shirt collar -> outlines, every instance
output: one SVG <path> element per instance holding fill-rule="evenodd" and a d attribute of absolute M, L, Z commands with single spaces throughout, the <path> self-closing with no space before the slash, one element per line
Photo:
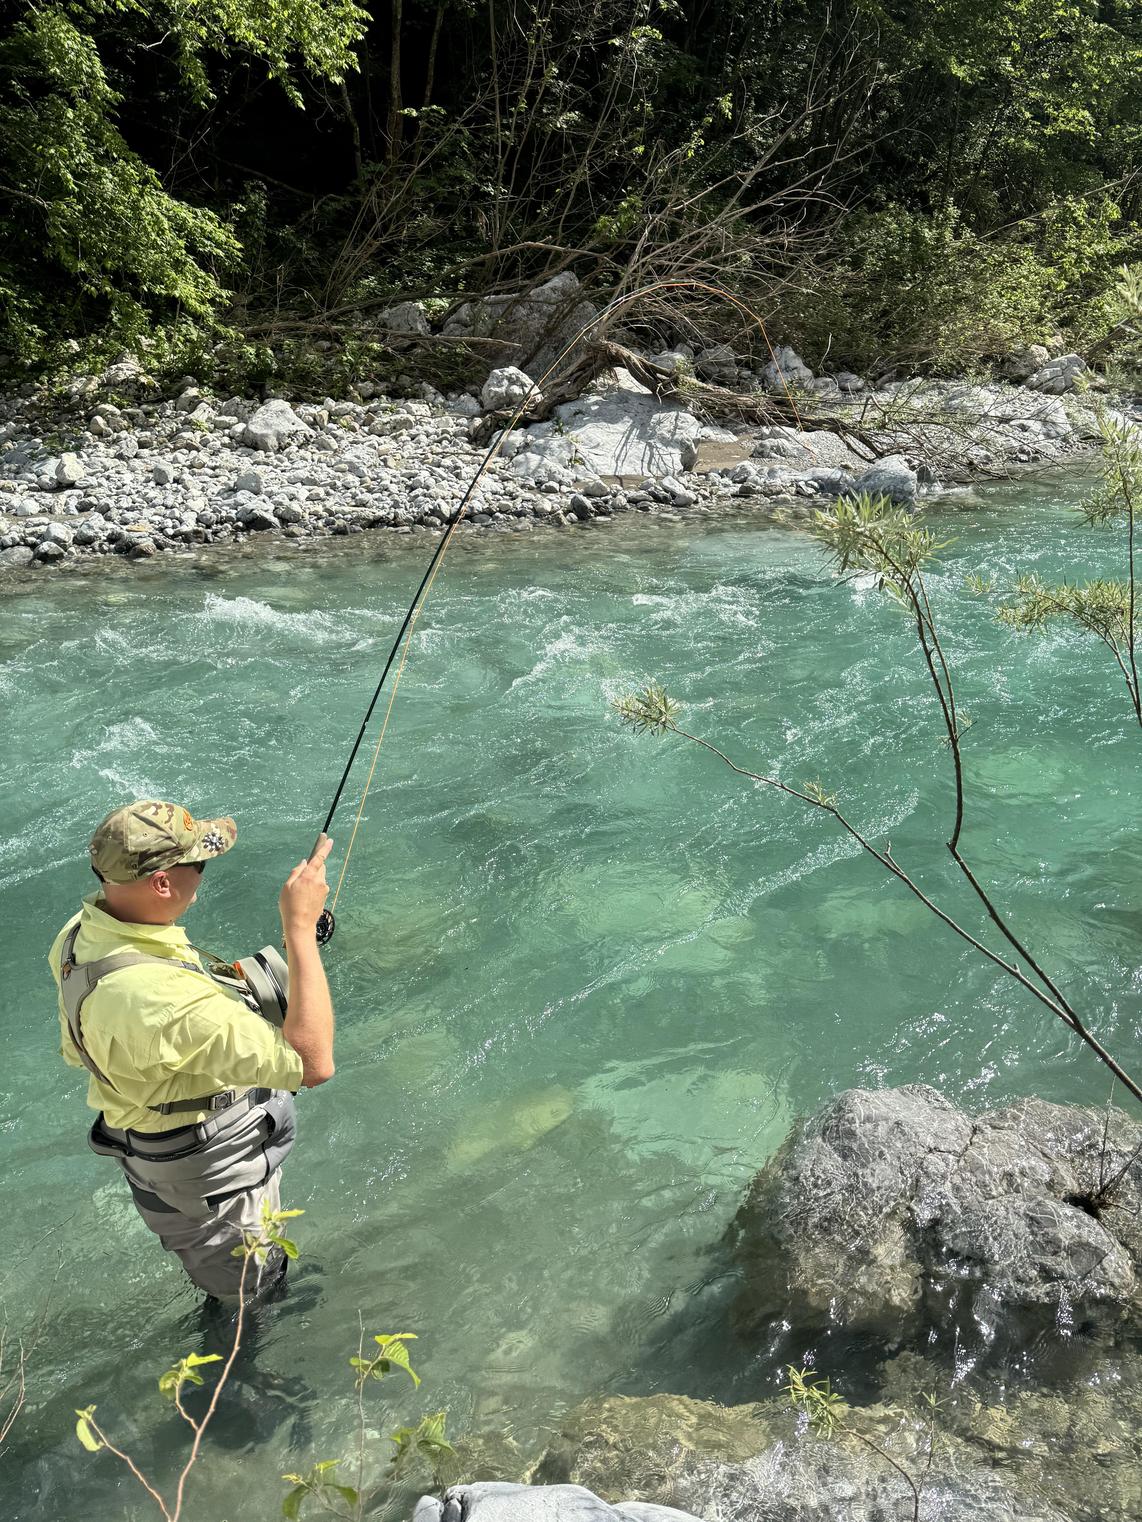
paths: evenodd
<path fill-rule="evenodd" d="M 109 936 L 133 943 L 143 941 L 170 947 L 185 948 L 189 942 L 184 926 L 144 924 L 121 921 L 98 905 L 101 890 L 97 889 L 84 897 L 82 913 L 84 923 L 102 936 Z"/>

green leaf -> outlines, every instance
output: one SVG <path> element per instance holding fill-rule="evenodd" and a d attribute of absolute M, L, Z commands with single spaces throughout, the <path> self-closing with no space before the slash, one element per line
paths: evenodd
<path fill-rule="evenodd" d="M 675 728 L 679 709 L 678 704 L 671 699 L 661 685 L 649 682 L 643 689 L 615 700 L 611 705 L 621 722 L 635 731 L 660 736 Z"/>
<path fill-rule="evenodd" d="M 77 1417 L 76 1434 L 78 1439 L 88 1452 L 97 1452 L 105 1445 L 91 1429 L 90 1420 L 96 1408 L 94 1404 L 81 1410 L 77 1408 L 75 1412 Z"/>
<path fill-rule="evenodd" d="M 302 1502 L 309 1488 L 303 1484 L 299 1484 L 285 1496 L 282 1502 L 282 1516 L 295 1522 L 299 1515 Z"/>
<path fill-rule="evenodd" d="M 375 1335 L 374 1340 L 379 1346 L 381 1350 L 380 1364 L 384 1373 L 388 1373 L 390 1364 L 400 1368 L 409 1375 L 416 1387 L 422 1382 L 411 1366 L 409 1352 L 405 1344 L 405 1340 L 416 1340 L 416 1334 L 400 1334 Z"/>
<path fill-rule="evenodd" d="M 452 1446 L 446 1439 L 444 1434 L 447 1412 L 442 1410 L 423 1417 L 416 1433 L 417 1448 L 428 1453 L 453 1452 Z"/>

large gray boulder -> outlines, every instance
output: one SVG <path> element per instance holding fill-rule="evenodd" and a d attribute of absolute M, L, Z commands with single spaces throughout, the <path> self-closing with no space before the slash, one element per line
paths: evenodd
<path fill-rule="evenodd" d="M 964 1296 L 988 1319 L 999 1311 L 1054 1318 L 1062 1311 L 1117 1321 L 1135 1300 L 1142 1261 L 1142 1161 L 1130 1156 L 1142 1141 L 1142 1129 L 1124 1116 L 1030 1099 L 973 1119 L 925 1084 L 894 1089 L 846 1091 L 796 1130 L 754 1182 L 729 1231 L 743 1281 L 736 1314 L 748 1329 L 779 1319 L 817 1326 L 835 1324 L 887 1335 L 916 1335 Z M 1113 1189 L 1100 1196 L 1099 1185 L 1125 1169 Z"/>
<path fill-rule="evenodd" d="M 481 404 L 486 411 L 494 411 L 516 407 L 527 399 L 537 404 L 542 396 L 528 375 L 515 366 L 504 366 L 492 371 L 483 385 L 480 395 Z"/>
<path fill-rule="evenodd" d="M 58 486 L 66 488 L 74 487 L 83 479 L 84 469 L 82 464 L 76 454 L 68 452 L 63 454 L 59 459 L 54 472 L 55 481 Z"/>
<path fill-rule="evenodd" d="M 431 335 L 431 327 L 422 303 L 415 301 L 405 301 L 383 310 L 377 318 L 378 326 L 385 330 L 386 340 L 391 348 L 411 348 L 411 340 Z"/>
<path fill-rule="evenodd" d="M 257 408 L 245 426 L 241 441 L 248 447 L 267 452 L 277 452 L 288 444 L 312 435 L 313 431 L 285 400 L 269 400 Z"/>
<path fill-rule="evenodd" d="M 541 1485 L 534 1486 L 502 1482 L 479 1482 L 450 1487 L 439 1500 L 430 1496 L 421 1497 L 415 1508 L 413 1522 L 698 1522 L 691 1514 L 651 1503 L 609 1504 L 582 1486 L 571 1484 Z"/>
<path fill-rule="evenodd" d="M 1002 359 L 999 368 L 1003 377 L 1013 382 L 1023 382 L 1047 365 L 1051 357 L 1049 350 L 1043 344 L 1033 343 L 1011 352 Z"/>
<path fill-rule="evenodd" d="M 762 382 L 766 390 L 774 392 L 809 388 L 813 380 L 813 372 L 790 346 L 784 345 L 777 348 L 771 361 L 762 370 Z"/>
<path fill-rule="evenodd" d="M 1071 353 L 1050 360 L 1028 377 L 1025 383 L 1028 388 L 1052 395 L 1058 395 L 1074 390 L 1079 377 L 1088 374 L 1088 367 L 1081 356 Z"/>
<path fill-rule="evenodd" d="M 855 482 L 855 490 L 875 497 L 884 496 L 897 503 L 906 504 L 914 501 L 918 490 L 918 478 L 915 471 L 903 456 L 891 455 L 883 458 L 861 472 Z"/>
<path fill-rule="evenodd" d="M 513 472 L 538 481 L 537 460 L 574 477 L 585 473 L 606 477 L 671 477 L 684 467 L 684 447 L 704 441 L 733 443 L 736 435 L 704 424 L 679 403 L 659 399 L 621 368 L 613 385 L 556 408 L 552 420 L 526 429 L 522 446 L 512 462 Z"/>
<path fill-rule="evenodd" d="M 534 379 L 540 379 L 568 342 L 597 315 L 597 308 L 583 295 L 580 282 L 573 272 L 565 271 L 530 291 L 509 295 L 488 297 L 461 305 L 446 321 L 441 332 L 447 337 L 502 340 L 502 347 L 482 345 L 481 352 L 494 366 L 515 364 Z"/>
<path fill-rule="evenodd" d="M 57 520 L 52 520 L 43 525 L 38 541 L 41 546 L 46 543 L 53 543 L 67 549 L 72 546 L 75 535 L 74 529 L 69 525 Z"/>

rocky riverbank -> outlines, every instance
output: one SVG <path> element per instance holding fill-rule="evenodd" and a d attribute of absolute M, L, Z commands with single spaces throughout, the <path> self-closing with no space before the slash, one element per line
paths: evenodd
<path fill-rule="evenodd" d="M 62 400 L 35 391 L 0 399 L 0 569 L 40 568 L 111 553 L 135 559 L 266 535 L 295 539 L 440 528 L 455 511 L 507 409 L 527 396 L 531 414 L 543 409 L 527 374 L 511 367 L 494 370 L 480 390 L 444 396 L 425 384 L 415 399 L 387 397 L 362 378 L 346 400 L 300 401 L 214 396 L 189 375 L 164 396 L 134 361 L 125 360 L 97 378 L 78 378 Z M 743 370 L 728 352 L 675 350 L 647 357 L 656 374 L 704 376 L 741 396 L 780 397 L 800 424 L 757 424 L 720 416 L 685 393 L 656 394 L 621 367 L 597 380 L 584 395 L 507 434 L 470 507 L 473 527 L 524 533 L 540 525 L 605 523 L 626 512 L 709 512 L 728 504 L 772 515 L 861 489 L 913 503 L 954 484 L 1078 458 L 1095 446 L 1097 421 L 1079 357 L 1034 352 L 1023 360 L 1024 382 L 887 381 L 875 386 L 852 374 L 816 376 L 787 348 L 756 374 Z"/>

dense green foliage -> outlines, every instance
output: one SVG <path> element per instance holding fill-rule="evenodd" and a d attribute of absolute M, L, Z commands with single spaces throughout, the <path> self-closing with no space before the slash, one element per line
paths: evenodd
<path fill-rule="evenodd" d="M 53 338 L 105 326 L 118 336 L 142 330 L 155 315 L 212 316 L 225 302 L 222 279 L 238 272 L 241 247 L 227 220 L 197 197 L 193 201 L 171 194 L 153 163 L 126 140 L 118 121 L 128 90 L 137 88 L 146 54 L 159 49 L 167 72 L 149 77 L 150 108 L 163 110 L 174 94 L 204 112 L 212 99 L 209 65 L 237 50 L 256 60 L 301 104 L 289 70 L 292 57 L 309 72 L 332 76 L 352 65 L 352 48 L 362 33 L 363 16 L 349 0 L 323 5 L 310 0 L 283 0 L 252 12 L 237 0 L 210 0 L 190 6 L 145 6 L 138 0 L 76 0 L 57 6 L 16 5 L 0 42 L 0 195 L 7 208 L 0 230 L 0 299 L 4 306 L 3 337 L 17 355 L 39 355 Z"/>
<path fill-rule="evenodd" d="M 0 38 L 1 343 L 20 359 L 39 359 L 61 337 L 124 336 L 182 320 L 200 336 L 216 319 L 264 333 L 268 313 L 316 314 L 408 295 L 455 294 L 571 268 L 602 289 L 655 276 L 698 274 L 734 284 L 813 359 L 849 364 L 961 365 L 1061 329 L 1077 345 L 1097 343 L 1115 321 L 1111 293 L 1120 266 L 1138 262 L 1142 193 L 1133 176 L 1142 137 L 1142 9 L 1132 0 L 847 0 L 826 8 L 797 0 L 718 0 L 703 6 L 669 0 L 395 0 L 384 6 L 287 0 L 253 8 L 237 0 L 145 7 L 137 0 L 63 0 L 6 7 Z"/>

